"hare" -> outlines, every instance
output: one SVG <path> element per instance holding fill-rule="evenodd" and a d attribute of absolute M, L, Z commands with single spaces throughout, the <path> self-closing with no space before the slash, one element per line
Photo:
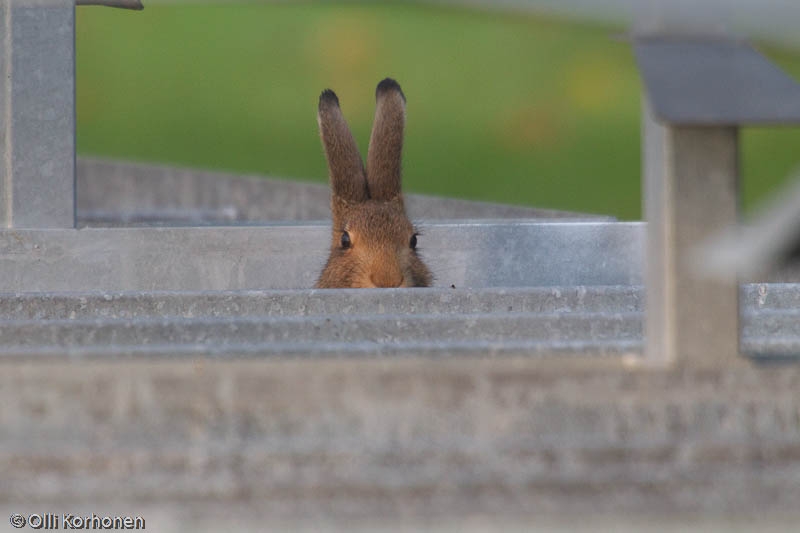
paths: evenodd
<path fill-rule="evenodd" d="M 401 189 L 401 158 L 405 117 L 405 97 L 398 83 L 388 77 L 378 84 L 376 90 L 376 109 L 365 169 L 354 138 L 342 114 L 336 94 L 328 88 L 320 94 L 318 110 L 318 123 L 328 166 L 331 186 L 332 238 L 329 258 L 316 284 L 318 288 L 428 287 L 432 280 L 431 274 L 416 250 L 418 233 L 406 215 Z"/>

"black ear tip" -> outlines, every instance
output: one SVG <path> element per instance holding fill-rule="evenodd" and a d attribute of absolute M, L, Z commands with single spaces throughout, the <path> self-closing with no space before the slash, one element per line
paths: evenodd
<path fill-rule="evenodd" d="M 395 91 L 399 93 L 405 102 L 405 97 L 400 86 L 398 82 L 391 78 L 386 78 L 379 82 L 376 88 L 376 98 L 388 92 Z"/>
<path fill-rule="evenodd" d="M 337 95 L 330 89 L 326 89 L 320 94 L 319 101 L 319 107 L 321 108 L 325 105 L 333 104 L 334 105 L 339 106 L 339 101 Z"/>

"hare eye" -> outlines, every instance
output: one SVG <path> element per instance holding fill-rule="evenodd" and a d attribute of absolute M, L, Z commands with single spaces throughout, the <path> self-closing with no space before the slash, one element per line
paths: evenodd
<path fill-rule="evenodd" d="M 416 233 L 412 235 L 409 245 L 412 250 L 416 248 L 417 244 L 417 235 Z"/>
<path fill-rule="evenodd" d="M 341 240 L 341 246 L 343 249 L 347 249 L 351 246 L 351 242 L 349 234 L 346 230 L 342 233 Z"/>

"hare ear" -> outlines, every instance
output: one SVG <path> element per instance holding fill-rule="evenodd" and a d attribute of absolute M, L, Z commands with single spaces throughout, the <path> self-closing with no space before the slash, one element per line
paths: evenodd
<path fill-rule="evenodd" d="M 370 196 L 375 199 L 385 201 L 401 195 L 401 164 L 403 137 L 405 121 L 405 98 L 399 84 L 394 79 L 386 78 L 379 83 L 376 89 L 376 111 L 369 146 L 367 160 L 367 177 Z"/>
<path fill-rule="evenodd" d="M 336 94 L 331 89 L 327 89 L 320 94 L 318 110 L 318 121 L 321 137 L 327 160 L 333 195 L 347 202 L 363 202 L 369 198 L 366 178 L 363 163 L 354 138 L 341 112 Z"/>

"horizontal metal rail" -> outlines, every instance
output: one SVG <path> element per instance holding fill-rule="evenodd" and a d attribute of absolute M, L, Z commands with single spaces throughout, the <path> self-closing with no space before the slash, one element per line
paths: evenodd
<path fill-rule="evenodd" d="M 93 228 L 78 229 L 0 230 L 0 292 L 104 290 L 108 291 L 294 289 L 312 287 L 324 263 L 329 243 L 329 224 L 264 225 L 199 227 Z M 424 233 L 419 242 L 419 251 L 434 274 L 434 286 L 447 288 L 514 287 L 587 285 L 629 285 L 641 283 L 643 234 L 642 223 L 572 222 L 539 223 L 527 221 L 477 222 L 417 222 Z"/>

